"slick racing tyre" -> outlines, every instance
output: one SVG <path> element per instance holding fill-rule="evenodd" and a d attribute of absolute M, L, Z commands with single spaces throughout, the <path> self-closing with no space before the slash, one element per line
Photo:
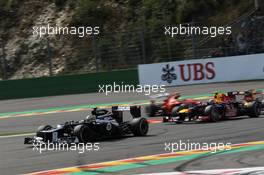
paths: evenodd
<path fill-rule="evenodd" d="M 208 116 L 211 122 L 216 122 L 220 120 L 221 118 L 221 116 L 217 110 L 215 106 L 211 105 L 208 106 L 207 105 L 204 111 L 204 115 Z"/>
<path fill-rule="evenodd" d="M 259 116 L 261 112 L 261 106 L 255 101 L 253 102 L 252 102 L 246 105 L 245 107 L 247 115 L 251 118 L 255 118 L 259 117 Z"/>
<path fill-rule="evenodd" d="M 88 126 L 82 125 L 77 125 L 74 129 L 74 135 L 77 136 L 77 137 L 79 141 L 79 142 L 83 143 L 87 143 L 93 141 L 95 139 L 95 135 L 94 131 L 89 128 Z"/>
<path fill-rule="evenodd" d="M 179 124 L 183 122 L 184 122 L 185 118 L 185 114 L 179 115 L 179 110 L 180 112 L 183 108 L 184 110 L 184 106 L 175 106 L 172 110 L 171 116 L 174 117 L 179 117 L 178 121 L 175 123 L 179 123 Z"/>
<path fill-rule="evenodd" d="M 136 136 L 145 136 L 148 132 L 149 126 L 148 121 L 144 118 L 135 118 L 130 122 L 132 133 Z"/>
<path fill-rule="evenodd" d="M 37 132 L 46 131 L 51 129 L 53 128 L 49 125 L 42 125 L 38 127 Z"/>

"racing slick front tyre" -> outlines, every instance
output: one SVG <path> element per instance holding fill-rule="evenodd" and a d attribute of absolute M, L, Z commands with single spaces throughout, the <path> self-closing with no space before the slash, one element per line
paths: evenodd
<path fill-rule="evenodd" d="M 148 121 L 144 118 L 134 118 L 130 123 L 132 134 L 133 132 L 134 136 L 145 136 L 148 132 L 149 126 Z"/>
<path fill-rule="evenodd" d="M 184 122 L 185 121 L 185 117 L 184 114 L 182 115 L 179 114 L 179 110 L 180 112 L 183 108 L 184 110 L 184 106 L 175 106 L 172 110 L 171 116 L 174 117 L 179 117 L 179 119 L 175 122 L 179 124 L 180 124 Z"/>
<path fill-rule="evenodd" d="M 38 127 L 37 132 L 46 131 L 51 129 L 53 128 L 49 125 L 42 125 Z"/>
<path fill-rule="evenodd" d="M 94 138 L 95 134 L 88 126 L 82 125 L 76 125 L 78 126 L 74 127 L 74 135 L 78 138 L 79 142 L 84 143 L 92 142 L 95 138 L 95 136 Z"/>
<path fill-rule="evenodd" d="M 208 107 L 207 105 L 204 111 L 204 114 L 210 118 L 208 119 L 212 122 L 218 122 L 221 118 L 221 116 L 214 105 L 209 105 Z"/>
<path fill-rule="evenodd" d="M 246 105 L 246 107 L 245 107 L 247 115 L 251 118 L 255 118 L 259 117 L 259 116 L 261 112 L 261 106 L 255 101 L 253 102 L 252 102 Z"/>

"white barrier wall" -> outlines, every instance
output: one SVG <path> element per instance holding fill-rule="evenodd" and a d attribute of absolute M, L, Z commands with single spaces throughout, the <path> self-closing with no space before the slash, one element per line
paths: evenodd
<path fill-rule="evenodd" d="M 264 54 L 255 54 L 253 55 L 248 55 L 228 57 L 205 59 L 192 60 L 184 61 L 168 62 L 153 64 L 146 64 L 138 66 L 139 76 L 139 80 L 141 85 L 161 85 L 172 86 L 192 84 L 209 83 L 231 81 L 247 80 L 264 79 Z"/>

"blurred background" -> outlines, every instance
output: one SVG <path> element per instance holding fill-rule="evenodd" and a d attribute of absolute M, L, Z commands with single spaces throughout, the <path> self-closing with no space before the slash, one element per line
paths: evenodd
<path fill-rule="evenodd" d="M 260 53 L 264 53 L 264 2 L 259 0 L 185 0 L 80 0 L 0 0 L 0 80 L 15 79 L 85 73 L 137 68 L 138 64 L 154 63 L 158 62 L 206 58 L 219 57 Z M 189 35 L 173 37 L 164 36 L 164 26 L 176 26 L 180 24 L 188 24 L 194 26 L 232 26 L 232 35 L 220 35 L 214 38 L 204 35 Z M 43 26 L 47 25 L 54 26 L 100 26 L 100 35 L 81 38 L 73 35 L 54 35 L 40 38 L 33 35 L 32 26 Z"/>

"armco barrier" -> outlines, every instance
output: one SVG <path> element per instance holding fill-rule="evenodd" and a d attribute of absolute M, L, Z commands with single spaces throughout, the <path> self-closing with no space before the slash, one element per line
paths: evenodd
<path fill-rule="evenodd" d="M 0 99 L 12 99 L 19 98 L 38 97 L 58 95 L 73 94 L 84 93 L 95 92 L 99 90 L 98 85 L 111 84 L 115 82 L 119 83 L 124 82 L 124 84 L 131 84 L 135 85 L 138 84 L 138 78 L 137 69 L 127 70 L 107 72 L 93 73 L 77 75 L 72 75 L 51 77 L 47 77 L 27 79 L 15 80 L 0 81 Z"/>

